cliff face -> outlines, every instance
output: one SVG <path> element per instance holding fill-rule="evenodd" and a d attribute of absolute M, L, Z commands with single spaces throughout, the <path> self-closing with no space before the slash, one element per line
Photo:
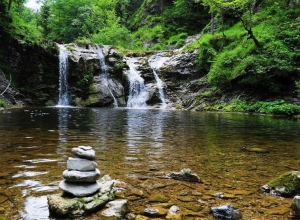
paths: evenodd
<path fill-rule="evenodd" d="M 212 88 L 207 81 L 207 75 L 196 68 L 197 51 L 191 52 L 186 52 L 179 50 L 142 53 L 144 54 L 130 53 L 125 55 L 113 47 L 107 46 L 100 48 L 94 45 L 83 45 L 70 44 L 65 45 L 68 50 L 68 68 L 69 72 L 68 77 L 70 100 L 71 105 L 96 107 L 113 106 L 127 106 L 128 101 L 132 98 L 136 99 L 136 93 L 143 91 L 143 102 L 149 106 L 158 107 L 165 103 L 165 108 L 170 108 L 194 110 L 202 110 L 211 105 L 229 103 L 235 98 L 249 101 L 270 100 L 280 98 L 296 104 L 300 103 L 293 90 L 289 90 L 280 96 L 273 97 L 261 91 L 255 91 L 248 88 L 242 88 L 233 85 L 220 91 Z M 8 105 L 33 105 L 37 106 L 54 105 L 58 104 L 59 72 L 58 45 L 49 42 L 45 48 L 1 36 L 0 46 L 1 70 L 5 75 L 0 72 L 0 94 L 4 93 L 0 98 L 5 100 Z M 143 85 L 129 74 L 136 71 L 140 75 Z M 99 48 L 103 56 L 103 60 L 105 64 L 105 73 L 99 57 Z M 157 77 L 162 81 L 160 86 Z M 163 92 L 164 99 L 162 100 L 161 92 Z M 7 88 L 10 83 L 11 76 L 11 86 Z"/>
<path fill-rule="evenodd" d="M 43 47 L 21 41 L 19 41 L 4 34 L 1 34 L 0 39 L 0 69 L 4 74 L 0 74 L 0 78 L 2 78 L 2 84 L 0 94 L 2 93 L 4 87 L 8 85 L 7 80 L 11 79 L 11 85 L 7 91 L 0 98 L 5 99 L 8 105 L 44 105 L 45 101 L 56 95 L 58 78 L 57 73 L 57 67 L 58 63 L 57 58 L 57 52 L 56 45 L 52 43 L 48 43 Z M 8 90 L 14 91 L 13 93 Z"/>

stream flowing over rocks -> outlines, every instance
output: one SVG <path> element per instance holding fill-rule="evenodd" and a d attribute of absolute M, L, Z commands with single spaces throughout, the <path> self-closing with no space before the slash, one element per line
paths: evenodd
<path fill-rule="evenodd" d="M 94 107 L 117 106 L 127 106 L 131 96 L 142 87 L 134 81 L 130 81 L 131 79 L 128 73 L 132 69 L 131 64 L 134 65 L 135 70 L 143 81 L 145 90 L 143 98 L 143 102 L 148 106 L 168 108 L 189 109 L 193 109 L 198 103 L 203 91 L 209 89 L 205 74 L 199 72 L 196 67 L 197 51 L 189 52 L 185 52 L 181 50 L 154 52 L 137 53 L 131 52 L 124 54 L 120 51 L 110 46 L 86 45 L 78 45 L 73 43 L 64 45 L 68 52 L 68 88 L 69 104 L 73 106 L 87 106 Z M 59 61 L 59 46 L 54 43 L 49 42 L 45 42 L 44 48 L 24 42 L 10 39 L 6 43 L 11 45 L 9 50 L 5 50 L 7 57 L 7 69 L 10 69 L 4 74 L 0 74 L 0 95 L 9 83 L 9 74 L 11 73 L 16 86 L 11 85 L 0 98 L 5 100 L 9 106 L 14 105 L 18 106 L 27 105 L 43 106 L 48 105 L 52 106 L 58 104 L 59 90 L 59 73 L 58 69 Z M 135 85 L 134 89 L 131 85 Z"/>

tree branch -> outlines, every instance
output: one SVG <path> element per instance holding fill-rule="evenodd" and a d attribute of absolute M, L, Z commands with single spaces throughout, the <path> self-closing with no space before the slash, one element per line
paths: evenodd
<path fill-rule="evenodd" d="M 11 83 L 11 73 L 10 75 L 10 79 L 9 83 L 6 88 L 0 95 L 2 96 L 8 89 Z M 0 71 L 3 75 L 5 79 L 6 78 L 4 73 L 0 70 Z"/>

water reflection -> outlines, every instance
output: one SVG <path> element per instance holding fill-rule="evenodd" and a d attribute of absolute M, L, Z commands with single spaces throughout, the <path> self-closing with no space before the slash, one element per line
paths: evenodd
<path fill-rule="evenodd" d="M 59 154 L 63 154 L 63 156 L 66 152 L 66 145 L 68 142 L 68 130 L 69 112 L 70 108 L 58 108 L 58 138 L 57 153 Z"/>
<path fill-rule="evenodd" d="M 47 203 L 45 198 L 47 194 L 60 192 L 57 187 L 62 178 L 62 171 L 66 169 L 66 161 L 73 147 L 81 145 L 89 145 L 94 147 L 97 156 L 96 160 L 102 173 L 123 180 L 130 185 L 140 187 L 152 179 L 154 184 L 160 184 L 162 180 L 155 177 L 171 171 L 178 171 L 184 168 L 190 168 L 201 177 L 204 183 L 187 189 L 183 184 L 173 185 L 158 192 L 167 194 L 171 202 L 184 208 L 186 204 L 178 199 L 179 192 L 187 193 L 196 191 L 201 192 L 201 196 L 190 195 L 195 201 L 208 199 L 213 191 L 234 194 L 238 191 L 245 190 L 247 194 L 228 201 L 242 210 L 249 219 L 276 219 L 266 213 L 266 208 L 255 202 L 264 200 L 265 196 L 257 192 L 258 187 L 278 175 L 291 169 L 299 170 L 300 152 L 300 123 L 293 121 L 248 115 L 207 113 L 141 109 L 49 108 L 43 109 L 13 109 L 8 113 L 0 114 L 0 149 L 3 155 L 0 159 L 0 196 L 5 197 L 1 206 L 6 209 L 4 219 L 21 219 L 15 213 L 16 207 L 23 211 L 21 215 L 22 219 L 49 219 L 46 209 Z M 240 150 L 243 145 L 247 147 L 255 146 L 268 149 L 271 153 L 265 154 L 257 154 Z M 141 198 L 129 202 L 139 211 L 148 205 L 148 198 Z M 281 200 L 275 200 L 278 204 L 270 206 L 278 209 L 283 206 Z M 13 196 L 16 206 L 9 201 L 4 195 Z M 223 202 L 212 197 L 212 205 Z M 288 214 L 281 217 L 277 219 L 288 219 Z"/>

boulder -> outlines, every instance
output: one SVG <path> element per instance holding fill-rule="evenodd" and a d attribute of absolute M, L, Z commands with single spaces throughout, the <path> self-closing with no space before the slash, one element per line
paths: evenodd
<path fill-rule="evenodd" d="M 110 180 L 110 184 L 105 184 L 111 186 L 105 188 L 93 195 L 88 197 L 76 198 L 67 196 L 63 194 L 48 195 L 48 203 L 50 211 L 56 213 L 57 215 L 69 217 L 74 217 L 84 215 L 91 213 L 100 209 L 108 202 L 113 200 L 115 191 L 113 187 L 113 183 L 112 185 Z"/>
<path fill-rule="evenodd" d="M 300 192 L 300 172 L 298 171 L 294 171 L 290 172 L 287 172 L 283 174 L 278 177 L 273 179 L 266 184 L 259 189 L 263 192 L 269 193 L 273 195 L 290 197 L 295 195 Z"/>
<path fill-rule="evenodd" d="M 93 160 L 95 159 L 95 151 L 91 148 L 93 147 L 87 146 L 79 146 L 76 148 L 72 148 L 72 151 L 71 151 L 74 155 L 84 159 Z"/>
<path fill-rule="evenodd" d="M 63 173 L 63 177 L 67 182 L 82 183 L 89 183 L 96 182 L 96 180 L 100 177 L 100 173 L 99 169 L 95 169 L 94 171 L 85 171 L 85 172 L 73 170 L 65 170 Z"/>
<path fill-rule="evenodd" d="M 90 160 L 78 158 L 74 158 L 70 157 L 69 158 L 67 162 L 67 169 L 71 170 L 86 171 L 91 171 L 95 170 L 98 166 L 99 165 L 95 162 Z"/>
<path fill-rule="evenodd" d="M 291 207 L 293 211 L 293 214 L 299 216 L 300 214 L 300 196 L 296 195 L 298 196 L 296 196 L 293 198 Z"/>
<path fill-rule="evenodd" d="M 101 184 L 97 182 L 91 183 L 70 183 L 65 180 L 60 182 L 59 187 L 61 189 L 65 192 L 69 193 L 75 196 L 76 197 L 83 197 L 91 195 L 95 193 L 101 188 Z"/>
<path fill-rule="evenodd" d="M 199 76 L 200 73 L 197 69 L 195 62 L 198 56 L 196 51 L 192 52 L 180 52 L 171 56 L 170 59 L 166 60 L 166 62 L 162 65 L 161 69 L 161 73 L 162 77 L 167 78 L 175 77 L 178 78 L 183 78 L 181 79 L 191 76 Z"/>
<path fill-rule="evenodd" d="M 225 205 L 216 207 L 212 207 L 211 210 L 211 211 L 213 215 L 216 219 L 225 220 L 237 220 L 242 219 L 242 216 L 239 211 L 235 209 L 229 204 Z"/>
<path fill-rule="evenodd" d="M 185 168 L 187 169 L 183 169 L 179 172 L 175 172 L 168 174 L 167 175 L 168 178 L 178 180 L 190 182 L 196 182 L 200 183 L 202 182 L 198 176 L 197 174 L 193 174 L 189 168 Z"/>

